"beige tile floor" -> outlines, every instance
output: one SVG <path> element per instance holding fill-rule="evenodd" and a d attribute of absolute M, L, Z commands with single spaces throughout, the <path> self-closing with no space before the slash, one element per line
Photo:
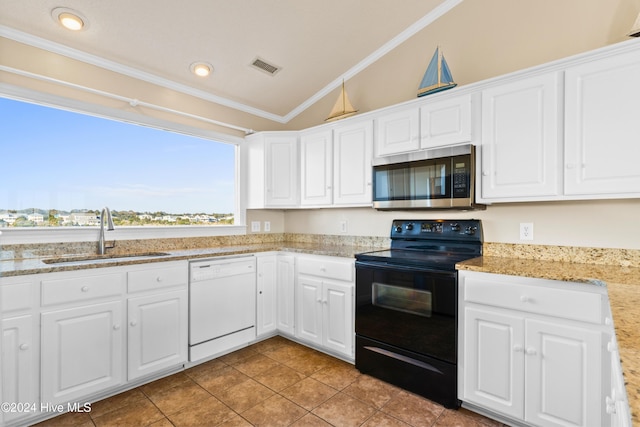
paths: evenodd
<path fill-rule="evenodd" d="M 352 365 L 280 337 L 274 337 L 181 372 L 95 403 L 90 413 L 70 413 L 39 423 L 38 427 L 65 426 L 75 427 L 130 426 L 176 427 L 189 426 L 368 426 L 403 427 L 502 426 L 501 424 L 466 410 L 452 411 L 428 400 L 366 375 L 362 375 Z"/>

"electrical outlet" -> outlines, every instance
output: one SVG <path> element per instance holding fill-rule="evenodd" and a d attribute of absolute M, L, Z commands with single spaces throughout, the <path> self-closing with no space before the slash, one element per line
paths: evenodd
<path fill-rule="evenodd" d="M 266 232 L 270 232 L 270 221 L 264 221 L 264 231 Z"/>
<path fill-rule="evenodd" d="M 533 223 L 520 223 L 520 240 L 533 240 L 533 237 L 534 227 Z"/>
<path fill-rule="evenodd" d="M 347 233 L 347 222 L 345 219 L 344 221 L 340 221 L 340 229 L 341 233 Z"/>
<path fill-rule="evenodd" d="M 254 232 L 260 232 L 260 221 L 252 221 L 251 224 L 251 231 Z"/>

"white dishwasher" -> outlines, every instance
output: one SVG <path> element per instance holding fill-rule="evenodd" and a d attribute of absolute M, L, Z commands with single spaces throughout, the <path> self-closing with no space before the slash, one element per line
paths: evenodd
<path fill-rule="evenodd" d="M 256 262 L 254 256 L 190 261 L 189 308 L 189 361 L 195 361 L 219 354 L 254 340 L 256 335 Z"/>

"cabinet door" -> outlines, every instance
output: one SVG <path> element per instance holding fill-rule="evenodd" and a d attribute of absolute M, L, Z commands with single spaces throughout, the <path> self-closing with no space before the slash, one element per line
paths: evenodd
<path fill-rule="evenodd" d="M 330 205 L 332 202 L 333 187 L 332 170 L 332 163 L 333 159 L 332 152 L 332 135 L 331 130 L 323 130 L 323 131 L 306 134 L 300 137 L 300 161 L 301 173 L 300 186 L 301 200 L 300 204 L 304 206 L 315 205 Z"/>
<path fill-rule="evenodd" d="M 294 295 L 295 285 L 295 258 L 291 255 L 277 255 L 277 278 L 276 282 L 277 290 L 277 328 L 279 332 L 293 336 L 295 333 L 294 323 L 295 319 L 295 299 Z"/>
<path fill-rule="evenodd" d="M 640 194 L 640 167 L 638 167 L 638 135 L 640 135 L 640 102 L 640 78 L 640 51 L 635 51 L 569 68 L 566 72 L 565 117 L 565 193 L 569 195 L 623 195 L 633 193 Z"/>
<path fill-rule="evenodd" d="M 265 160 L 265 172 L 266 188 L 265 205 L 268 207 L 287 206 L 297 206 L 297 184 L 298 180 L 297 171 L 297 137 L 292 135 L 290 136 L 265 136 L 265 149 L 266 153 Z"/>
<path fill-rule="evenodd" d="M 42 377 L 41 382 L 41 397 L 43 402 L 57 404 L 78 399 L 120 384 L 123 379 L 123 354 L 122 301 L 114 301 L 106 303 L 42 313 L 41 317 L 42 329 L 42 343 L 41 348 L 43 356 L 41 364 Z"/>
<path fill-rule="evenodd" d="M 34 369 L 35 354 L 33 338 L 33 316 L 26 315 L 2 320 L 2 401 L 9 403 L 31 404 L 36 405 L 36 409 L 40 410 L 39 395 L 37 387 L 39 377 L 37 368 Z M 3 420 L 7 422 L 34 413 L 5 412 Z"/>
<path fill-rule="evenodd" d="M 601 332 L 557 322 L 548 322 L 533 320 L 526 320 L 526 362 L 527 406 L 525 421 L 541 426 L 584 426 L 603 425 L 601 417 L 604 400 L 602 389 Z"/>
<path fill-rule="evenodd" d="M 373 124 L 370 120 L 362 123 L 336 127 L 334 131 L 334 178 L 333 205 L 372 205 L 372 164 L 373 138 Z"/>
<path fill-rule="evenodd" d="M 298 276 L 296 314 L 297 319 L 296 326 L 296 336 L 304 340 L 320 345 L 322 344 L 322 284 L 321 280 L 306 276 Z"/>
<path fill-rule="evenodd" d="M 426 104 L 420 107 L 420 125 L 421 133 L 420 144 L 421 148 L 431 148 L 445 145 L 472 142 L 471 102 L 471 95 L 466 95 Z"/>
<path fill-rule="evenodd" d="M 187 360 L 188 345 L 187 341 L 188 325 L 188 300 L 187 289 L 142 297 L 130 298 L 128 302 L 128 379 L 132 380 L 179 364 Z"/>
<path fill-rule="evenodd" d="M 353 285 L 330 281 L 324 281 L 322 304 L 323 302 L 323 345 L 328 349 L 333 350 L 353 358 L 354 322 L 353 317 L 354 313 L 353 302 Z"/>
<path fill-rule="evenodd" d="M 482 140 L 481 195 L 483 199 L 533 200 L 559 195 L 559 122 L 558 118 L 559 92 L 558 74 L 554 72 L 487 89 L 482 92 Z"/>
<path fill-rule="evenodd" d="M 419 124 L 419 112 L 418 107 L 388 114 L 376 119 L 376 145 L 375 156 L 381 157 L 393 154 L 402 153 L 416 150 L 420 148 L 420 143 L 418 130 Z"/>
<path fill-rule="evenodd" d="M 276 330 L 276 309 L 277 299 L 276 294 L 277 292 L 276 285 L 278 278 L 278 274 L 277 270 L 278 266 L 276 255 L 257 256 L 257 321 L 257 335 L 259 336 Z"/>
<path fill-rule="evenodd" d="M 265 166 L 266 160 L 264 140 L 264 136 L 258 133 L 246 136 L 244 143 L 240 145 L 241 163 L 241 171 L 242 175 L 241 180 L 242 185 L 241 192 L 246 193 L 246 209 L 264 209 L 266 201 L 266 173 Z"/>
<path fill-rule="evenodd" d="M 464 348 L 462 368 L 463 386 L 463 394 L 462 399 L 519 419 L 524 419 L 524 321 L 522 317 L 500 313 L 492 310 L 467 307 L 464 310 Z"/>

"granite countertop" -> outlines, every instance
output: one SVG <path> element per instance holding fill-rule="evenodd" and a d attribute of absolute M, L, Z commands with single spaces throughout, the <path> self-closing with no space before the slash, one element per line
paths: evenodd
<path fill-rule="evenodd" d="M 458 270 L 464 270 L 583 283 L 606 287 L 610 302 L 633 423 L 640 426 L 640 267 L 592 263 L 585 258 L 584 263 L 570 262 L 561 256 L 556 257 L 565 261 L 553 261 L 548 259 L 499 256 L 485 256 L 456 264 Z M 157 250 L 165 255 L 142 257 L 116 257 L 89 261 L 48 264 L 43 261 L 48 258 L 72 258 L 79 255 L 49 256 L 25 255 L 16 259 L 0 259 L 0 277 L 47 273 L 180 260 L 186 260 L 276 251 L 354 258 L 355 254 L 382 249 L 378 247 L 311 242 L 291 242 L 285 241 L 224 245 L 193 249 Z M 503 246 L 497 245 L 487 247 L 488 252 L 503 253 Z M 627 253 L 611 252 L 616 257 L 628 257 Z M 571 259 L 576 254 L 571 252 Z"/>
<path fill-rule="evenodd" d="M 209 248 L 161 251 L 162 254 L 155 256 L 133 257 L 120 257 L 116 254 L 111 258 L 95 259 L 88 261 L 72 261 L 48 264 L 43 261 L 50 258 L 60 259 L 73 259 L 79 256 L 73 254 L 57 257 L 41 257 L 35 256 L 16 259 L 6 259 L 0 260 L 0 277 L 21 276 L 21 275 L 51 273 L 57 272 L 130 265 L 147 263 L 173 261 L 237 255 L 273 251 L 281 251 L 351 258 L 357 253 L 370 251 L 374 248 L 360 246 L 289 242 L 275 242 L 243 245 L 222 246 Z"/>
<path fill-rule="evenodd" d="M 489 256 L 484 256 L 459 263 L 456 267 L 460 270 L 464 270 L 556 280 L 583 283 L 606 287 L 609 298 L 627 393 L 634 425 L 640 425 L 640 268 L 614 265 L 577 263 Z"/>

